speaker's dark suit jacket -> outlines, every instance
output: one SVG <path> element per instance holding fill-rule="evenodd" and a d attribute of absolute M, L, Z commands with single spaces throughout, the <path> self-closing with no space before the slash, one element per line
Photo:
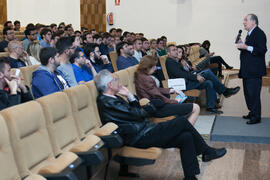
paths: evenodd
<path fill-rule="evenodd" d="M 259 78 L 265 75 L 266 75 L 266 71 L 265 54 L 267 50 L 266 43 L 266 36 L 264 32 L 258 27 L 255 27 L 255 28 L 247 38 L 245 44 L 254 48 L 252 54 L 250 51 L 246 50 L 241 50 L 240 57 L 240 62 L 241 60 L 240 66 L 239 78 Z"/>
<path fill-rule="evenodd" d="M 244 94 L 247 106 L 250 112 L 251 120 L 261 120 L 261 103 L 260 96 L 262 84 L 262 76 L 266 75 L 266 71 L 265 54 L 267 50 L 266 43 L 266 35 L 259 27 L 255 27 L 251 33 L 246 39 L 245 44 L 254 48 L 252 52 L 245 50 L 241 50 L 240 57 L 241 62 L 240 67 L 239 77 L 243 79 L 243 84 Z"/>

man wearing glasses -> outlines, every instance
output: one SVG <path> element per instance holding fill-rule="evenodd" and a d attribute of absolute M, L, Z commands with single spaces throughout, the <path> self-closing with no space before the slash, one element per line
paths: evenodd
<path fill-rule="evenodd" d="M 97 74 L 93 66 L 90 61 L 91 60 L 86 59 L 86 58 L 83 53 L 80 49 L 76 49 L 74 54 L 71 57 L 70 62 L 74 64 L 72 64 L 73 69 L 76 79 L 76 81 L 80 84 L 82 84 L 93 79 L 93 77 Z"/>
<path fill-rule="evenodd" d="M 0 52 L 8 52 L 8 43 L 13 40 L 17 38 L 16 37 L 14 31 L 11 27 L 7 27 L 5 28 L 4 28 L 3 32 L 4 40 L 0 42 Z"/>

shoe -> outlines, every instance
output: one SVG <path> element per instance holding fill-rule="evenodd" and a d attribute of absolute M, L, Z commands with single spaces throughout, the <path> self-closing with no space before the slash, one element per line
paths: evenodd
<path fill-rule="evenodd" d="M 188 176 L 183 179 L 184 180 L 196 180 L 198 179 L 194 176 Z"/>
<path fill-rule="evenodd" d="M 222 75 L 218 75 L 218 79 L 219 78 L 223 79 L 224 77 L 224 75 L 220 74 Z"/>
<path fill-rule="evenodd" d="M 217 114 L 221 114 L 224 112 L 222 111 L 221 111 L 215 108 L 207 108 L 206 110 L 211 113 Z"/>
<path fill-rule="evenodd" d="M 243 115 L 242 118 L 245 119 L 250 119 L 251 117 L 250 113 L 247 115 Z"/>
<path fill-rule="evenodd" d="M 202 160 L 203 162 L 207 162 L 212 160 L 217 159 L 225 155 L 227 151 L 225 148 L 221 148 L 219 149 L 215 149 L 213 153 L 209 154 L 206 154 L 202 155 Z"/>
<path fill-rule="evenodd" d="M 230 70 L 234 68 L 232 66 L 228 66 L 227 65 L 226 69 Z"/>
<path fill-rule="evenodd" d="M 234 88 L 226 88 L 225 92 L 222 94 L 227 98 L 237 93 L 240 89 L 240 87 L 238 86 Z"/>
<path fill-rule="evenodd" d="M 222 106 L 220 104 L 216 103 L 215 106 L 216 109 L 220 109 Z"/>
<path fill-rule="evenodd" d="M 261 119 L 260 118 L 258 119 L 251 119 L 246 122 L 246 124 L 250 125 L 255 124 L 261 123 Z"/>

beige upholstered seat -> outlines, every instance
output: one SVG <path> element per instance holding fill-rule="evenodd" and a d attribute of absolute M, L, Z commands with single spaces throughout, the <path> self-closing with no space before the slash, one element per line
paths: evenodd
<path fill-rule="evenodd" d="M 82 142 L 80 139 L 77 126 L 73 117 L 71 106 L 69 99 L 66 93 L 59 92 L 37 99 L 37 100 L 41 105 L 44 111 L 45 119 L 46 117 L 46 122 L 50 137 L 53 145 L 53 149 L 56 155 L 66 151 L 79 152 L 86 152 L 92 148 L 96 145 L 102 146 L 104 144 L 99 137 L 95 136 L 87 136 Z M 86 115 L 88 114 L 83 114 Z"/>
<path fill-rule="evenodd" d="M 72 153 L 64 153 L 60 155 L 56 160 L 53 151 L 52 146 L 46 126 L 45 119 L 42 108 L 38 102 L 34 101 L 31 101 L 26 103 L 11 107 L 6 109 L 1 112 L 7 123 L 9 132 L 10 132 L 11 142 L 14 152 L 15 160 L 17 164 L 20 176 L 25 177 L 32 173 L 47 174 L 53 174 L 60 173 L 64 169 L 77 160 L 78 160 L 78 156 Z"/>
<path fill-rule="evenodd" d="M 32 76 L 33 72 L 41 65 L 33 65 L 31 66 L 22 67 L 20 68 L 21 72 L 21 75 L 24 80 L 24 84 L 30 88 L 30 91 L 32 95 Z"/>
<path fill-rule="evenodd" d="M 114 155 L 115 154 L 123 158 L 129 158 L 138 159 L 153 160 L 152 162 L 153 164 L 155 159 L 156 160 L 161 154 L 161 149 L 159 148 L 154 147 L 146 149 L 142 149 L 125 146 L 115 151 Z M 98 95 L 98 92 L 93 81 L 91 81 L 86 83 L 87 87 L 88 87 L 91 94 L 91 100 L 92 102 L 96 102 L 96 99 Z M 96 117 L 97 116 L 99 117 L 98 111 L 96 103 L 92 103 L 95 107 L 95 113 L 97 113 Z M 100 121 L 100 118 L 96 119 Z M 135 165 L 137 164 L 132 164 Z"/>
<path fill-rule="evenodd" d="M 118 56 L 117 52 L 113 51 L 114 52 L 110 52 L 109 54 L 112 64 L 114 71 L 114 72 L 118 71 L 117 62 Z"/>
<path fill-rule="evenodd" d="M 65 90 L 64 92 L 67 94 L 70 100 L 75 121 L 77 125 L 80 138 L 84 138 L 86 136 L 90 134 L 94 134 L 95 130 L 99 128 L 102 125 L 97 115 L 95 107 L 94 108 L 95 101 L 92 101 L 90 92 L 86 85 L 80 85 Z"/>
<path fill-rule="evenodd" d="M 13 151 L 11 145 L 9 137 L 8 129 L 7 128 L 6 123 L 3 117 L 0 115 L 0 158 L 0 169 L 1 179 L 4 180 L 10 180 L 14 179 L 15 180 L 19 180 L 20 178 L 20 177 L 16 164 Z"/>
<path fill-rule="evenodd" d="M 200 46 L 198 45 L 193 45 L 195 46 L 191 46 L 190 49 L 190 53 L 188 58 L 195 67 L 197 65 L 205 59 L 205 57 L 200 58 L 200 54 L 199 49 L 200 51 Z"/>
<path fill-rule="evenodd" d="M 0 116 L 0 134 L 1 132 L 0 139 L 0 168 L 1 180 L 21 180 L 23 177 L 20 176 L 19 173 L 15 159 L 13 150 L 11 144 L 9 136 L 10 136 L 8 130 L 6 123 L 1 114 Z M 34 174 L 30 174 L 30 175 L 23 179 L 28 180 L 45 180 L 45 178 L 39 175 Z"/>
<path fill-rule="evenodd" d="M 8 57 L 9 55 L 9 53 L 7 52 L 0 52 L 0 57 Z"/>
<path fill-rule="evenodd" d="M 163 87 L 166 87 L 164 88 L 168 87 L 168 81 L 169 77 L 167 71 L 166 64 L 166 60 L 168 56 L 166 55 L 160 57 L 160 62 L 162 70 L 165 80 L 163 82 L 162 80 Z M 183 92 L 188 96 L 198 97 L 199 96 L 201 91 L 196 89 L 192 89 L 194 90 L 188 90 Z"/>
<path fill-rule="evenodd" d="M 134 94 L 136 94 L 135 83 L 135 73 L 137 69 L 138 65 L 134 65 L 136 66 L 132 66 L 126 69 L 128 71 L 129 77 L 129 88 L 130 88 L 129 90 Z"/>

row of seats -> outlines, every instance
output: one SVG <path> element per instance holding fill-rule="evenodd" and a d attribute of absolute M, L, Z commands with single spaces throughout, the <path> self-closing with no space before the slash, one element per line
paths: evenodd
<path fill-rule="evenodd" d="M 1 136 L 0 158 L 0 162 L 1 179 L 5 180 L 18 179 L 25 177 L 29 178 L 36 177 L 42 178 L 35 174 L 40 174 L 48 178 L 51 175 L 60 174 L 71 168 L 70 165 L 74 166 L 74 162 L 79 167 L 77 171 L 83 171 L 79 163 L 81 158 L 82 164 L 87 166 L 86 176 L 96 179 L 103 179 L 106 173 L 106 169 L 105 165 L 108 165 L 110 155 L 114 156 L 114 159 L 123 164 L 140 166 L 141 165 L 153 164 L 160 155 L 162 151 L 158 148 L 141 149 L 129 147 L 116 148 L 120 145 L 111 144 L 106 137 L 110 137 L 117 128 L 116 124 L 110 123 L 100 128 L 101 124 L 96 103 L 96 98 L 98 94 L 94 82 L 90 81 L 84 85 L 81 85 L 67 89 L 63 92 L 59 92 L 40 98 L 36 100 L 8 108 L 0 112 L 0 120 L 1 129 L 6 129 L 0 132 L 7 132 L 5 136 Z M 131 76 L 134 76 L 136 66 L 115 73 L 123 84 L 135 93 L 135 87 Z M 36 66 L 21 67 L 23 79 L 29 82 L 31 87 L 32 72 L 38 67 Z M 112 153 L 107 153 L 110 148 L 115 148 Z M 5 149 L 9 148 L 8 155 Z M 6 162 L 11 162 L 6 166 Z M 8 129 L 5 127 L 6 122 Z M 9 173 L 6 172 L 8 168 Z"/>
<path fill-rule="evenodd" d="M 15 35 L 18 41 L 19 40 L 20 41 L 24 39 L 25 37 L 25 35 L 23 34 L 15 34 Z M 0 35 L 0 41 L 4 40 L 4 36 L 2 35 Z"/>

